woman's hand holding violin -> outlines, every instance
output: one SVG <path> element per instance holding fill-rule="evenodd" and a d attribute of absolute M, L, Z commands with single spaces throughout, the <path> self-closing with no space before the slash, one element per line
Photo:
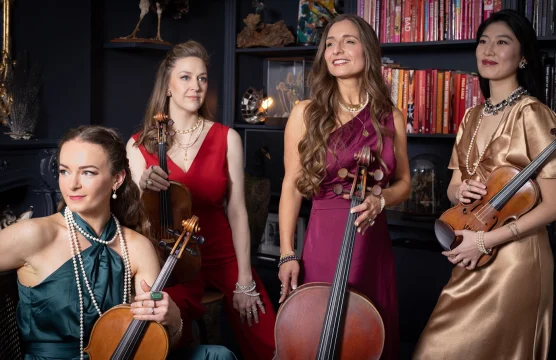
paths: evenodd
<path fill-rule="evenodd" d="M 163 190 L 167 190 L 170 184 L 167 180 L 169 175 L 158 166 L 153 165 L 143 171 L 142 175 L 139 181 L 139 186 L 143 191 L 147 189 L 157 191 Z"/>
<path fill-rule="evenodd" d="M 163 297 L 159 300 L 152 300 L 153 297 L 150 291 L 151 287 L 143 280 L 141 282 L 141 287 L 144 293 L 135 296 L 135 302 L 131 303 L 131 311 L 134 315 L 134 318 L 138 320 L 155 321 L 167 327 L 170 335 L 175 334 L 181 329 L 181 315 L 178 307 L 166 292 L 160 292 Z"/>
<path fill-rule="evenodd" d="M 480 200 L 483 196 L 487 194 L 486 185 L 478 181 L 469 179 L 463 181 L 460 185 L 456 192 L 456 197 L 460 202 L 464 204 L 468 204 L 476 200 Z"/>
<path fill-rule="evenodd" d="M 455 265 L 471 270 L 475 268 L 482 254 L 477 244 L 477 233 L 469 230 L 456 230 L 454 235 L 463 237 L 462 242 L 457 247 L 450 251 L 445 251 L 441 253 L 448 258 L 448 260 Z"/>
<path fill-rule="evenodd" d="M 377 195 L 369 194 L 361 204 L 355 207 L 350 210 L 351 213 L 359 213 L 359 215 L 353 224 L 358 227 L 357 231 L 364 235 L 366 230 L 374 224 L 376 216 L 382 212 L 383 208 L 381 196 L 375 196 Z"/>

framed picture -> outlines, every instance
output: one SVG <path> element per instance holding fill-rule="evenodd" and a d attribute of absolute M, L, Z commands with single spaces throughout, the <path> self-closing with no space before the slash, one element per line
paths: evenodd
<path fill-rule="evenodd" d="M 273 213 L 269 213 L 266 224 L 265 230 L 258 249 L 258 253 L 262 255 L 267 255 L 280 256 L 280 242 L 279 227 L 278 214 Z M 306 219 L 301 217 L 297 220 L 296 230 L 294 236 L 294 251 L 297 256 L 300 257 L 302 252 L 306 228 Z"/>

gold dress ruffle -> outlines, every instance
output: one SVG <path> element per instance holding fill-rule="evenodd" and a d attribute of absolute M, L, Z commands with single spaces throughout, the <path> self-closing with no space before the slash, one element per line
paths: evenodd
<path fill-rule="evenodd" d="M 542 227 L 532 234 L 517 241 L 510 241 L 501 246 L 495 259 L 490 264 L 472 271 L 456 266 L 448 283 L 444 288 L 415 349 L 412 359 L 419 360 L 490 360 L 501 359 L 508 360 L 547 359 L 550 341 L 553 301 L 553 279 L 554 263 L 546 229 Z M 549 129 L 556 127 L 556 116 L 550 109 L 533 97 L 525 96 L 505 113 L 473 179 L 484 182 L 495 167 L 503 165 L 525 166 L 554 140 Z M 458 132 L 449 168 L 462 170 L 462 180 L 469 178 L 465 166 L 465 160 L 471 139 L 483 106 L 479 105 L 467 111 Z M 554 154 L 539 171 L 537 177 L 546 178 L 556 178 L 556 158 Z M 470 166 L 479 158 L 479 152 L 475 143 L 469 161 Z"/>

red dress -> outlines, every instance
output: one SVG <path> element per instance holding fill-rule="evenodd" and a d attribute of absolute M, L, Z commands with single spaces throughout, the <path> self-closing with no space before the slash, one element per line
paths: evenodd
<path fill-rule="evenodd" d="M 197 277 L 192 281 L 165 289 L 180 309 L 184 319 L 187 317 L 196 319 L 202 316 L 204 309 L 201 304 L 204 289 L 207 285 L 218 289 L 226 295 L 226 310 L 244 358 L 261 360 L 272 359 L 275 347 L 274 336 L 274 327 L 276 315 L 266 291 L 253 268 L 253 277 L 257 284 L 257 289 L 265 306 L 266 314 L 259 313 L 260 322 L 250 327 L 246 324 L 241 324 L 239 313 L 233 309 L 233 293 L 238 276 L 238 266 L 233 244 L 231 227 L 225 212 L 225 203 L 229 180 L 227 158 L 227 136 L 229 128 L 218 123 L 213 123 L 189 169 L 186 173 L 167 156 L 167 164 L 169 172 L 169 180 L 176 181 L 188 187 L 192 196 L 192 213 L 199 217 L 200 229 L 205 241 L 201 248 L 202 252 L 202 267 Z M 158 154 L 149 154 L 143 145 L 138 147 L 146 161 L 147 168 L 153 165 L 159 165 Z M 133 139 L 137 141 L 139 134 L 134 134 Z"/>

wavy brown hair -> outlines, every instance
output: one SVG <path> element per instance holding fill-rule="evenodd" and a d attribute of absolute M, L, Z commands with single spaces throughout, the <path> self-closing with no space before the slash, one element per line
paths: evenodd
<path fill-rule="evenodd" d="M 58 164 L 59 162 L 61 149 L 65 143 L 73 140 L 77 140 L 101 146 L 107 155 L 109 163 L 111 167 L 111 174 L 115 175 L 124 169 L 126 175 L 124 180 L 120 187 L 116 190 L 117 199 L 110 199 L 110 208 L 112 213 L 117 217 L 121 224 L 142 234 L 149 237 L 149 228 L 144 208 L 140 198 L 140 193 L 138 187 L 132 180 L 129 164 L 126 154 L 126 146 L 119 134 L 113 129 L 100 126 L 87 125 L 70 130 L 63 136 L 58 145 L 57 156 Z M 58 211 L 61 211 L 66 205 L 65 201 L 62 199 L 58 205 Z"/>
<path fill-rule="evenodd" d="M 198 42 L 189 39 L 189 41 L 175 45 L 167 54 L 164 60 L 159 64 L 155 79 L 155 84 L 148 102 L 143 122 L 143 127 L 135 146 L 144 145 L 149 153 L 154 153 L 157 149 L 157 142 L 152 140 L 157 138 L 157 132 L 155 120 L 153 118 L 156 113 L 161 112 L 168 114 L 168 106 L 169 100 L 167 93 L 171 73 L 175 66 L 177 61 L 183 58 L 190 57 L 197 57 L 203 61 L 208 71 L 209 65 L 209 55 L 205 47 Z M 206 104 L 206 98 L 199 110 L 199 114 L 206 119 L 210 119 L 211 115 Z M 172 147 L 173 140 L 171 136 L 167 138 L 168 149 Z"/>
<path fill-rule="evenodd" d="M 349 14 L 343 14 L 332 19 L 326 27 L 321 39 L 309 78 L 311 92 L 310 101 L 304 112 L 304 119 L 306 127 L 306 132 L 299 143 L 298 148 L 302 170 L 296 184 L 298 191 L 308 199 L 320 192 L 320 185 L 326 174 L 326 155 L 329 148 L 328 141 L 331 133 L 339 122 L 338 117 L 340 109 L 339 103 L 342 99 L 338 89 L 336 78 L 330 74 L 324 55 L 326 48 L 326 40 L 331 27 L 335 24 L 342 21 L 350 21 L 358 28 L 360 41 L 364 50 L 365 65 L 361 75 L 362 83 L 362 93 L 369 93 L 370 118 L 378 138 L 377 143 L 376 156 L 384 171 L 388 171 L 380 155 L 383 145 L 383 135 L 393 136 L 383 125 L 383 119 L 391 113 L 393 104 L 390 98 L 390 92 L 383 80 L 381 68 L 381 51 L 376 33 L 368 23 L 358 16 Z"/>

